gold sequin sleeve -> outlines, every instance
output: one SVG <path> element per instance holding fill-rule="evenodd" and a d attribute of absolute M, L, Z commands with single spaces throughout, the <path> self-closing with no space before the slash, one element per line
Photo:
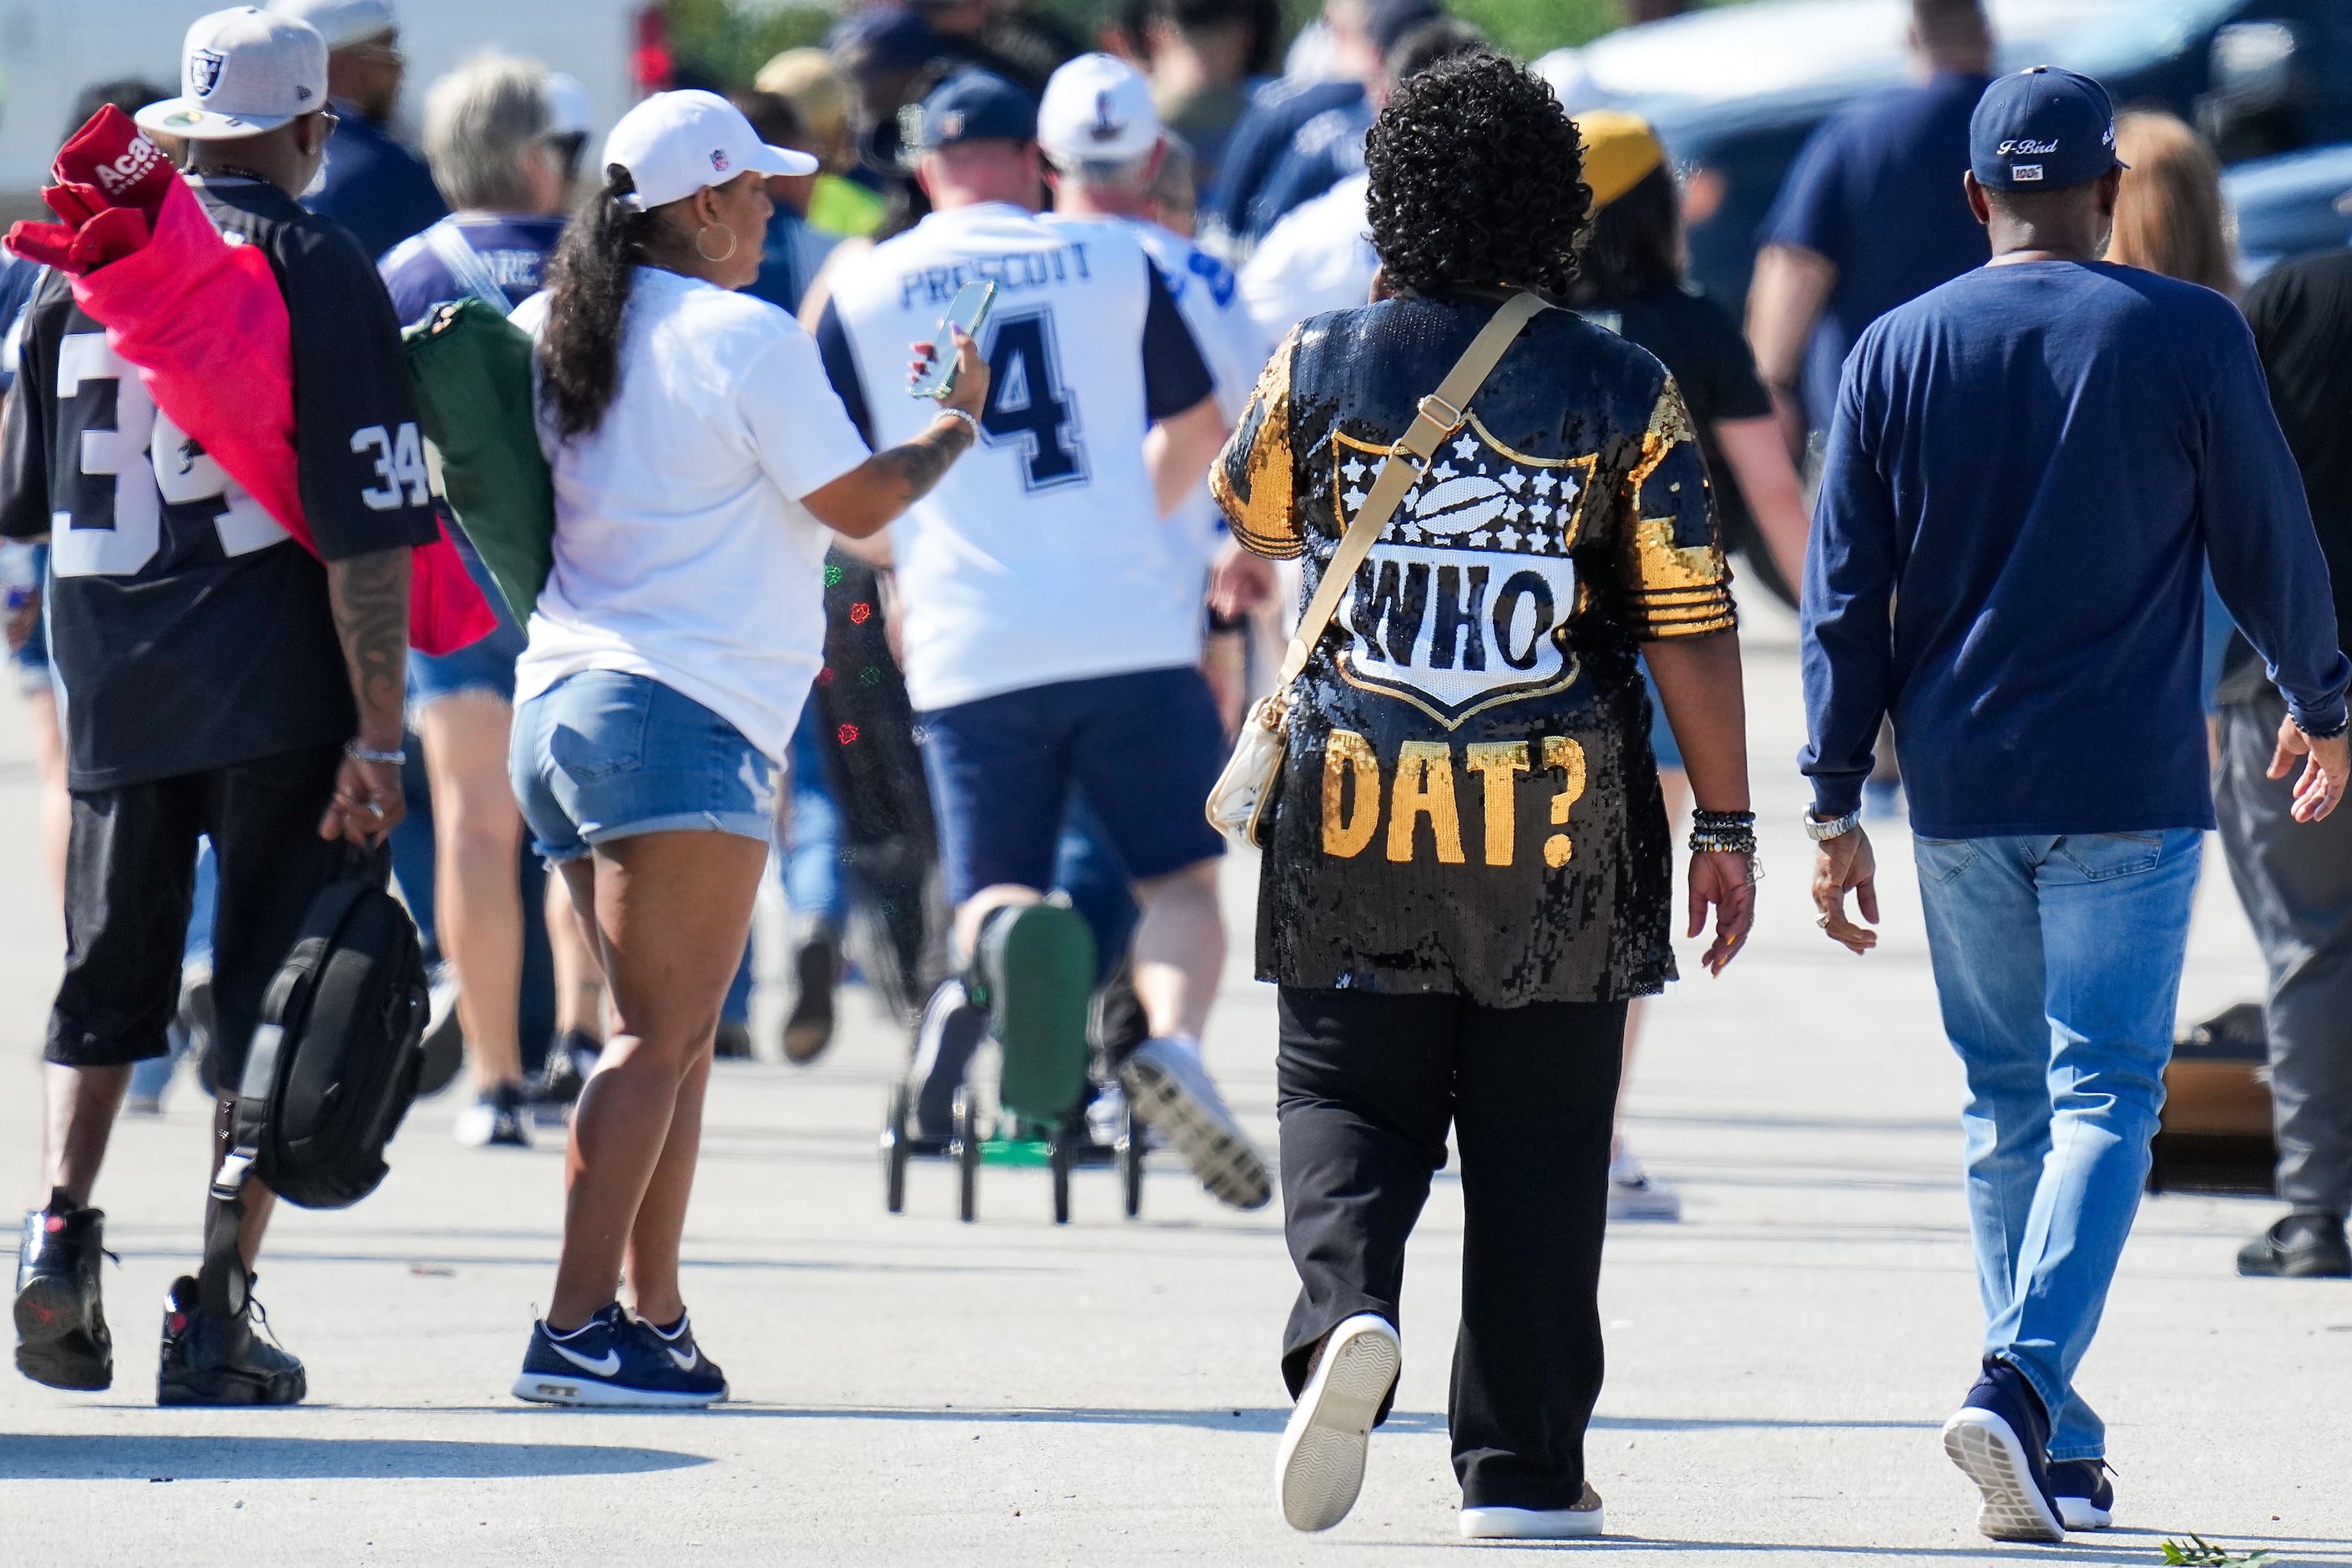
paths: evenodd
<path fill-rule="evenodd" d="M 1256 554 L 1277 559 L 1295 559 L 1305 553 L 1305 538 L 1298 508 L 1290 395 L 1291 367 L 1298 333 L 1296 328 L 1278 347 L 1262 373 L 1248 405 L 1209 474 L 1212 494 L 1226 516 L 1236 541 Z"/>
<path fill-rule="evenodd" d="M 1618 561 L 1631 636 L 1641 642 L 1698 636 L 1732 629 L 1737 624 L 1728 568 L 1721 549 L 1702 456 L 1678 387 L 1670 375 L 1664 380 L 1643 436 L 1640 458 L 1622 486 Z"/>

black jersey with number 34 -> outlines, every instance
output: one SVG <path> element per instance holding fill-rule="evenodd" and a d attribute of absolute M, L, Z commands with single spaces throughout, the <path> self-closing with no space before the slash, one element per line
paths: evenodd
<path fill-rule="evenodd" d="M 70 787 L 99 790 L 185 774 L 349 738 L 356 722 L 348 674 L 331 612 L 323 567 L 159 409 L 134 370 L 109 347 L 102 329 L 76 307 L 65 278 L 50 275 L 35 294 L 24 324 L 19 374 L 0 437 L 0 535 L 52 541 L 47 624 L 67 724 Z M 436 536 L 425 461 L 394 316 L 379 278 L 349 234 L 257 181 L 217 179 L 198 186 L 201 200 L 223 233 L 264 248 L 287 300 L 291 331 L 299 494 L 320 554 L 331 560 L 427 542 Z"/>

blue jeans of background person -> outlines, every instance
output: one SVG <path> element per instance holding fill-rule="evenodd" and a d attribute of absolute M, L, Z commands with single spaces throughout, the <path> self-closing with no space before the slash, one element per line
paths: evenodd
<path fill-rule="evenodd" d="M 183 970 L 200 961 L 209 970 L 213 954 L 213 929 L 218 889 L 216 863 L 209 837 L 200 838 L 190 917 L 184 942 Z M 135 1063 L 128 1092 L 134 1099 L 155 1100 L 167 1089 L 180 1061 L 195 1042 L 177 1018 L 167 1031 L 167 1054 Z"/>
<path fill-rule="evenodd" d="M 1915 840 L 1915 853 L 1942 1021 L 1965 1068 L 1969 1100 L 1963 1114 L 1969 1204 L 1987 1328 L 1984 1352 L 2016 1365 L 2053 1415 L 2050 1457 L 2060 1461 L 2104 1457 L 2104 1425 L 2071 1384 L 2094 1335 L 2145 1184 L 2162 1096 L 2203 836 L 2191 828 L 2135 833 Z"/>
<path fill-rule="evenodd" d="M 825 775 L 821 718 L 814 696 L 805 703 L 789 746 L 792 816 L 783 860 L 784 888 L 788 906 L 796 914 L 826 919 L 838 931 L 845 923 L 847 906 L 843 879 L 841 816 Z"/>

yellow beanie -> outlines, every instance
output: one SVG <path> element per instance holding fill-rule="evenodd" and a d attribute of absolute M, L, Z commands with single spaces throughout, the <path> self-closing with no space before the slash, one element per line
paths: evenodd
<path fill-rule="evenodd" d="M 1626 193 L 1664 163 L 1664 150 L 1649 123 L 1637 115 L 1619 110 L 1596 108 L 1574 117 L 1582 144 L 1582 180 L 1591 192 L 1591 211 L 1596 214 Z"/>

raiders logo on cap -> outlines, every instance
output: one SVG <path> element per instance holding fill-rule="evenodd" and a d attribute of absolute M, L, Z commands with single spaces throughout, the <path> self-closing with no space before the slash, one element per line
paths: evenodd
<path fill-rule="evenodd" d="M 196 97 L 209 96 L 217 86 L 225 61 L 225 55 L 212 49 L 199 48 L 191 52 L 186 59 L 190 87 Z"/>

